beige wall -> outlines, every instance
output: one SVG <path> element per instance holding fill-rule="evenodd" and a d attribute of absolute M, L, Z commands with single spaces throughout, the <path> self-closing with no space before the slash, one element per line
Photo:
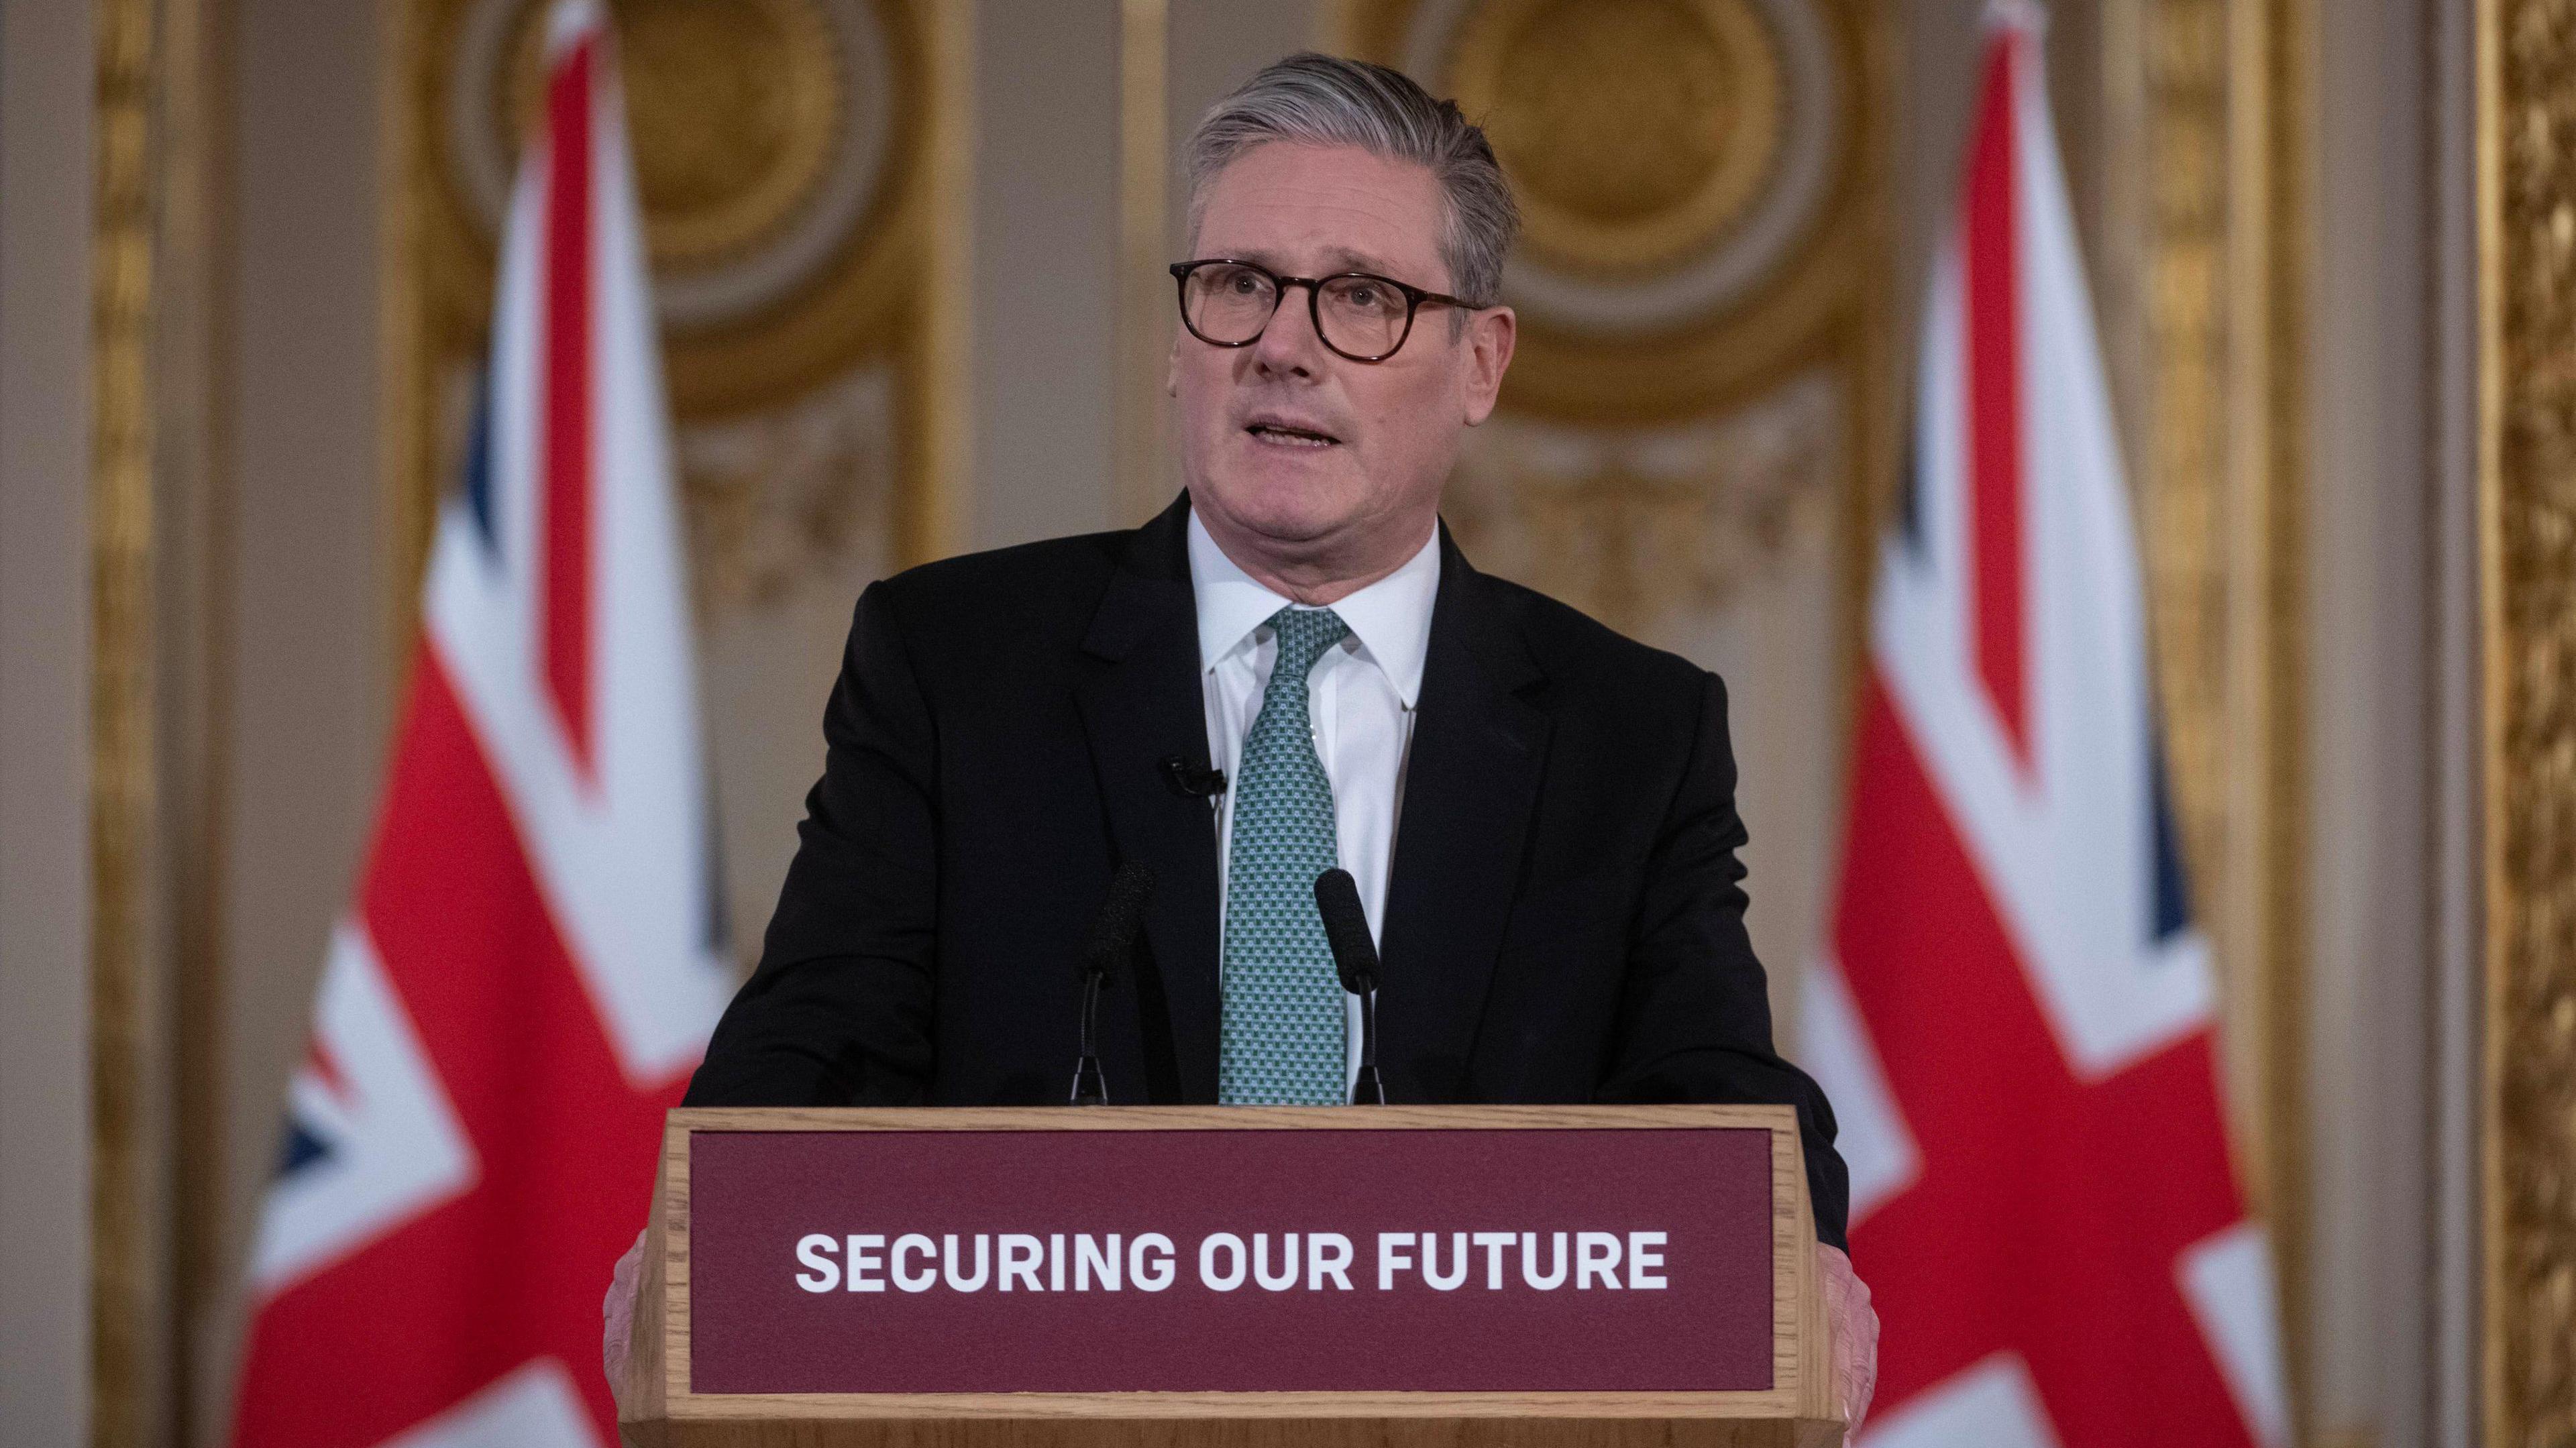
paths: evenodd
<path fill-rule="evenodd" d="M 1179 166 L 1179 146 L 1199 117 L 1215 102 L 1267 64 L 1295 51 L 1328 44 L 1329 0 L 1280 0 L 1276 3 L 1245 4 L 1240 0 L 1170 0 L 1167 29 L 1167 134 L 1174 154 L 1169 193 L 1169 232 L 1175 249 L 1183 242 L 1185 200 Z"/>
<path fill-rule="evenodd" d="M 1119 368 L 1122 121 L 1129 78 L 1121 71 L 1121 0 L 983 0 L 976 7 L 974 127 L 973 477 L 968 509 L 972 546 L 989 547 L 1110 527 L 1118 523 L 1117 426 L 1123 391 L 1137 384 Z M 1321 41 L 1322 7 L 1313 0 L 1252 4 L 1231 0 L 1169 0 L 1164 74 L 1165 130 L 1174 147 L 1204 108 L 1264 63 Z M 1177 247 L 1183 198 L 1176 166 L 1166 189 L 1166 226 Z"/>
<path fill-rule="evenodd" d="M 397 678 L 387 634 L 391 584 L 378 448 L 379 7 L 336 0 L 238 0 L 233 19 L 232 247 L 222 266 L 233 294 L 215 336 L 218 408 L 229 417 L 230 563 L 230 729 L 223 745 L 219 934 L 224 987 L 218 1028 L 224 1089 L 219 1280 L 234 1284 L 278 1146 L 285 1078 L 302 1049 L 331 920 L 347 898 L 372 816 Z M 236 1292 L 224 1290 L 193 1325 L 209 1372 L 196 1386 L 200 1435 L 222 1423 L 239 1324 Z"/>
<path fill-rule="evenodd" d="M 87 844 L 87 368 L 91 36 L 88 6 L 11 0 L 0 8 L 0 1448 L 44 1448 L 81 1441 L 87 1432 L 88 1139 Z"/>
<path fill-rule="evenodd" d="M 989 547 L 1109 527 L 1115 384 L 1112 343 L 1118 234 L 1118 0 L 989 0 L 976 6 L 973 351 L 973 492 L 968 506 L 973 546 Z"/>
<path fill-rule="evenodd" d="M 2422 5 L 2394 0 L 2344 14 L 2319 29 L 2318 71 L 2319 141 L 2315 181 L 2309 565 L 2311 809 L 2309 1012 L 2314 1344 L 2308 1365 L 2315 1427 L 2392 1445 L 2426 1442 L 2427 1307 L 2427 914 L 2431 895 L 2426 808 L 2429 459 L 2426 438 L 2435 365 L 2428 302 L 2427 70 Z"/>
<path fill-rule="evenodd" d="M 1124 380 L 1118 363 L 1121 124 L 1127 79 L 1121 75 L 1121 0 L 982 0 L 976 7 L 974 130 L 974 482 L 971 486 L 971 541 L 982 550 L 1118 524 L 1118 416 Z M 1164 12 L 1164 127 L 1176 145 L 1202 110 L 1266 63 L 1321 40 L 1321 16 L 1314 0 L 1247 5 L 1221 0 L 1173 0 Z M 1181 178 L 1176 167 L 1166 195 L 1172 245 L 1180 245 Z"/>

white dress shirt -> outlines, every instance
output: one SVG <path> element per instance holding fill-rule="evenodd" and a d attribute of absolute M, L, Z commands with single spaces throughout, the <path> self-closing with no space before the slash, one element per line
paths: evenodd
<path fill-rule="evenodd" d="M 1351 632 L 1327 650 L 1308 675 L 1310 716 L 1316 749 L 1334 796 L 1339 864 L 1354 877 L 1373 938 L 1379 935 L 1440 567 L 1437 527 L 1416 553 L 1394 572 L 1330 606 Z M 1278 650 L 1266 620 L 1293 601 L 1255 581 L 1223 553 L 1193 511 L 1188 522 L 1188 554 L 1195 595 L 1210 762 L 1225 771 L 1230 787 L 1213 801 L 1218 849 L 1221 941 L 1230 859 L 1232 801 L 1244 740 L 1256 719 Z M 1346 1058 L 1348 1081 L 1355 1084 L 1360 1052 L 1359 1001 L 1348 997 Z"/>

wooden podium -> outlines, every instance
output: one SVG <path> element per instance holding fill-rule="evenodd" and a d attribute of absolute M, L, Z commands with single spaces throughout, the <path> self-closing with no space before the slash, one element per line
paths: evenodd
<path fill-rule="evenodd" d="M 1601 1448 L 1841 1445 L 1799 1134 L 1786 1106 L 1491 1107 L 683 1110 L 671 1113 L 636 1318 L 621 1434 L 634 1448 L 1090 1448 L 1094 1445 Z"/>

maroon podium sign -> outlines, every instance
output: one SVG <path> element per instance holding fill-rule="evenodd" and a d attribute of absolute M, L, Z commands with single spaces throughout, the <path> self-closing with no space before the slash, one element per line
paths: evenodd
<path fill-rule="evenodd" d="M 1772 1138 L 1763 1130 L 1346 1130 L 1327 1131 L 699 1132 L 692 1145 L 691 1390 L 697 1393 L 1406 1390 L 1419 1391 L 1765 1391 L 1773 1385 Z"/>
<path fill-rule="evenodd" d="M 675 1111 L 670 1119 L 620 1428 L 636 1448 L 1101 1448 L 1147 1442 L 1169 1448 L 1825 1448 L 1839 1442 L 1795 1116 L 1783 1106 Z"/>

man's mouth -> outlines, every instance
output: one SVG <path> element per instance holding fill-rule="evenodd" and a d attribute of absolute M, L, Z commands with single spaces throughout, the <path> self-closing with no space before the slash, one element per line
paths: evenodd
<path fill-rule="evenodd" d="M 1320 431 L 1276 422 L 1258 421 L 1247 425 L 1245 431 L 1259 441 L 1270 445 L 1321 449 L 1338 445 L 1341 439 Z"/>

